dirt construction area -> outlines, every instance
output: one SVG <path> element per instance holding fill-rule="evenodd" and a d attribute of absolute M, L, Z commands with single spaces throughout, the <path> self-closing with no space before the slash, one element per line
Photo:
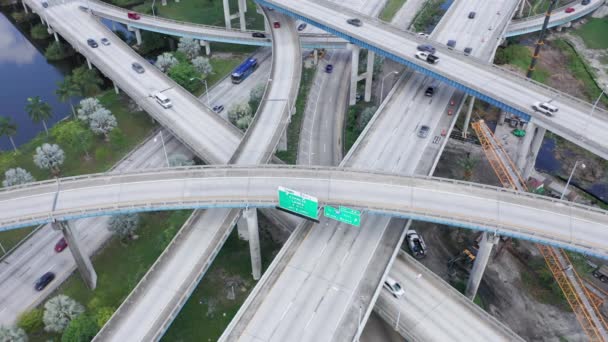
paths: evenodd
<path fill-rule="evenodd" d="M 586 341 L 587 338 L 565 300 L 561 297 L 559 288 L 552 288 L 555 284 L 539 253 L 532 244 L 522 241 L 502 241 L 495 247 L 479 289 L 477 303 L 527 341 Z M 458 289 L 463 291 L 468 277 L 467 267 L 455 266 L 450 270 L 447 262 L 470 245 L 479 234 L 472 231 L 417 221 L 412 228 L 421 233 L 428 247 L 428 255 L 420 261 L 431 270 Z M 475 182 L 498 185 L 497 179 L 479 146 L 457 142 L 452 139 L 448 144 L 434 176 L 458 179 L 465 179 L 464 159 L 472 160 L 468 165 L 473 164 L 469 179 Z"/>

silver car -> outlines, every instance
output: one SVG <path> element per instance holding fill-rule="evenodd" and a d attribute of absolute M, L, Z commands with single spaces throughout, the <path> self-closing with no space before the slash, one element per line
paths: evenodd
<path fill-rule="evenodd" d="M 424 125 L 422 126 L 421 126 L 417 134 L 419 138 L 425 138 L 427 137 L 431 127 Z"/>

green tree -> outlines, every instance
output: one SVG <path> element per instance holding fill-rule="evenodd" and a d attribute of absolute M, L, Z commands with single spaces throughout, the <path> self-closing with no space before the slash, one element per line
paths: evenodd
<path fill-rule="evenodd" d="M 82 125 L 79 121 L 70 121 L 60 125 L 55 126 L 51 131 L 51 135 L 55 140 L 58 143 L 63 146 L 68 146 L 75 151 L 79 153 L 84 153 L 86 159 L 90 159 L 89 151 L 93 144 L 93 133 L 84 127 Z"/>
<path fill-rule="evenodd" d="M 58 87 L 55 93 L 59 97 L 60 101 L 64 102 L 68 101 L 71 107 L 73 117 L 76 117 L 75 109 L 72 101 L 72 97 L 81 95 L 81 92 L 77 84 L 74 83 L 71 76 L 66 76 L 62 82 L 58 83 Z"/>
<path fill-rule="evenodd" d="M 14 149 L 15 153 L 17 152 L 17 149 L 15 144 L 13 138 L 17 131 L 17 126 L 12 120 L 7 117 L 0 117 L 0 136 L 7 136 L 9 139 Z"/>
<path fill-rule="evenodd" d="M 57 295 L 46 302 L 44 306 L 45 310 L 43 316 L 43 321 L 45 325 L 44 331 L 59 333 L 63 332 L 71 321 L 84 312 L 84 307 L 73 299 L 65 295 Z"/>
<path fill-rule="evenodd" d="M 97 311 L 95 315 L 95 319 L 98 327 L 101 328 L 105 325 L 107 321 L 109 321 L 115 310 L 111 307 L 102 307 L 97 310 Z"/>
<path fill-rule="evenodd" d="M 373 107 L 368 107 L 366 108 L 361 112 L 358 124 L 360 130 L 362 131 L 367 125 L 375 113 L 377 109 L 375 106 L 371 106 Z"/>
<path fill-rule="evenodd" d="M 95 70 L 89 69 L 85 66 L 81 66 L 73 70 L 72 75 L 72 81 L 76 86 L 80 90 L 78 95 L 83 96 L 92 96 L 100 92 L 103 81 Z"/>
<path fill-rule="evenodd" d="M 26 111 L 33 122 L 37 123 L 42 122 L 47 135 L 49 135 L 48 128 L 45 120 L 52 118 L 52 109 L 50 105 L 41 100 L 39 96 L 36 96 L 32 98 L 28 98 L 28 103 L 26 106 Z"/>
<path fill-rule="evenodd" d="M 43 145 L 36 148 L 36 152 L 33 159 L 35 165 L 42 169 L 49 170 L 53 176 L 57 176 L 60 172 L 60 167 L 63 163 L 65 159 L 65 154 L 63 150 L 56 144 L 52 144 L 44 143 Z"/>
<path fill-rule="evenodd" d="M 48 32 L 48 30 L 46 26 L 41 24 L 36 24 L 31 28 L 30 33 L 33 39 L 42 40 L 46 39 L 50 36 Z"/>
<path fill-rule="evenodd" d="M 464 158 L 457 160 L 457 164 L 462 167 L 464 172 L 463 176 L 464 180 L 469 181 L 471 180 L 475 166 L 477 165 L 478 160 L 475 158 L 466 157 L 468 158 Z"/>
<path fill-rule="evenodd" d="M 43 309 L 32 309 L 21 314 L 18 319 L 17 326 L 21 328 L 28 333 L 36 332 L 40 330 L 44 327 L 43 318 Z"/>
<path fill-rule="evenodd" d="M 0 342 L 27 342 L 28 340 L 27 336 L 24 330 L 20 328 L 16 327 L 6 327 L 0 326 Z"/>
<path fill-rule="evenodd" d="M 252 112 L 257 111 L 258 107 L 260 103 L 265 90 L 265 84 L 257 84 L 250 92 L 249 99 L 248 103 L 250 108 L 251 108 Z"/>
<path fill-rule="evenodd" d="M 134 213 L 130 214 L 126 214 L 116 215 L 111 217 L 108 223 L 107 229 L 111 232 L 121 237 L 122 239 L 129 238 L 131 239 L 140 222 L 140 218 L 138 214 Z"/>
<path fill-rule="evenodd" d="M 69 322 L 69 323 L 62 335 L 61 342 L 87 342 L 92 340 L 95 336 L 99 330 L 99 328 L 95 320 L 90 316 L 85 314 L 81 314 Z"/>
<path fill-rule="evenodd" d="M 183 87 L 192 93 L 199 85 L 198 77 L 199 75 L 196 70 L 191 64 L 187 63 L 178 63 L 170 68 L 168 72 L 168 76 L 172 78 L 176 82 Z"/>
<path fill-rule="evenodd" d="M 47 49 L 45 51 L 45 56 L 48 60 L 53 61 L 61 60 L 65 58 L 70 55 L 70 54 L 67 49 L 62 43 L 55 41 L 52 42 L 52 43 L 48 45 Z"/>
<path fill-rule="evenodd" d="M 138 49 L 140 53 L 144 55 L 149 54 L 155 51 L 161 50 L 167 46 L 167 40 L 166 36 L 158 33 L 147 31 L 142 31 L 142 43 Z"/>

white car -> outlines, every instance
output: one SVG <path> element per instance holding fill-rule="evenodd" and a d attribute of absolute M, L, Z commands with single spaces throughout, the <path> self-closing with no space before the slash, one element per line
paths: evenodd
<path fill-rule="evenodd" d="M 417 51 L 415 57 L 422 60 L 427 62 L 431 64 L 437 64 L 439 61 L 439 57 L 437 57 L 437 56 L 425 51 Z"/>
<path fill-rule="evenodd" d="M 383 287 L 389 291 L 395 298 L 400 298 L 405 293 L 403 289 L 399 283 L 391 277 L 387 276 L 384 282 Z"/>
<path fill-rule="evenodd" d="M 540 112 L 548 116 L 552 116 L 558 111 L 557 107 L 549 103 L 543 102 L 535 102 L 532 106 L 532 108 L 536 111 Z"/>

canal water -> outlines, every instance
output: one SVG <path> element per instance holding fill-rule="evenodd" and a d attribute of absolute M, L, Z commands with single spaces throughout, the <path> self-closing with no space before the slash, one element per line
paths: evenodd
<path fill-rule="evenodd" d="M 50 126 L 70 114 L 70 108 L 69 103 L 64 103 L 59 100 L 55 93 L 58 84 L 71 69 L 70 63 L 48 63 L 44 55 L 45 42 L 30 41 L 23 30 L 29 31 L 29 22 L 18 28 L 9 19 L 8 8 L 2 8 L 0 12 L 0 96 L 2 103 L 0 110 L 0 115 L 12 118 L 17 125 L 17 133 L 14 138 L 16 144 L 20 145 L 28 141 L 44 130 L 42 124 L 33 123 L 27 114 L 25 107 L 29 97 L 38 96 L 53 108 L 53 117 L 46 123 Z M 12 148 L 7 137 L 0 137 L 0 149 L 5 150 Z"/>

